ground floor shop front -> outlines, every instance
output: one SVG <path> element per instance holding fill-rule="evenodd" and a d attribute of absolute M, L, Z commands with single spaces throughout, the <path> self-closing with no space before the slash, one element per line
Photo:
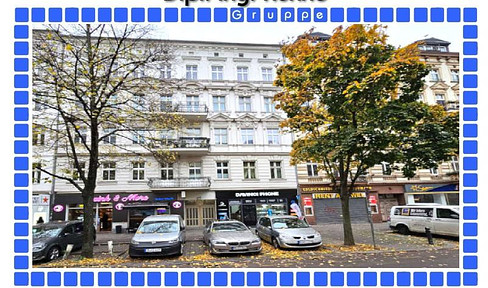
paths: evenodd
<path fill-rule="evenodd" d="M 437 203 L 443 205 L 459 205 L 459 183 L 421 183 L 419 184 L 411 184 L 405 185 L 405 198 L 407 204 L 422 203 Z"/>
<path fill-rule="evenodd" d="M 263 190 L 241 191 L 216 191 L 217 215 L 218 219 L 235 219 L 240 221 L 249 226 L 255 226 L 259 218 L 268 215 L 290 215 L 295 213 L 290 208 L 292 201 L 296 201 L 297 192 L 294 188 L 289 190 Z"/>

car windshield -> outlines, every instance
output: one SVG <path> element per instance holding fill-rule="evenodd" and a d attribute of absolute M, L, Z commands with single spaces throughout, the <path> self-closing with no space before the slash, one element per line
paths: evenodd
<path fill-rule="evenodd" d="M 58 236 L 60 232 L 62 229 L 62 227 L 48 226 L 41 226 L 39 227 L 33 227 L 33 237 L 36 238 L 47 238 L 54 237 Z"/>
<path fill-rule="evenodd" d="M 137 233 L 165 233 L 178 232 L 179 230 L 179 226 L 177 221 L 146 221 L 141 224 L 142 225 L 138 228 Z"/>
<path fill-rule="evenodd" d="M 230 223 L 214 223 L 212 228 L 212 232 L 219 232 L 238 231 L 243 231 L 247 230 L 247 227 L 241 223 L 236 222 L 232 222 Z"/>
<path fill-rule="evenodd" d="M 310 226 L 303 220 L 296 218 L 279 218 L 277 219 L 273 219 L 272 222 L 273 228 L 276 229 L 296 228 L 306 228 Z"/>

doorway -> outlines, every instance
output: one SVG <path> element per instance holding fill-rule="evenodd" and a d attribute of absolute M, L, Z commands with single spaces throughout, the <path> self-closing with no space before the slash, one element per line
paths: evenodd
<path fill-rule="evenodd" d="M 257 221 L 256 205 L 242 205 L 242 207 L 243 223 L 247 226 L 252 226 L 256 225 Z"/>

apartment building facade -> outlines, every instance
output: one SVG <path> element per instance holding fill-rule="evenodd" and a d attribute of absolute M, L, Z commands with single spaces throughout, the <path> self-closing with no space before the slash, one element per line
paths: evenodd
<path fill-rule="evenodd" d="M 144 133 L 122 137 L 114 136 L 106 140 L 107 144 L 116 143 L 127 148 L 126 152 L 111 156 L 109 147 L 101 156 L 95 199 L 98 230 L 135 229 L 143 218 L 149 215 L 170 213 L 182 215 L 188 226 L 203 226 L 211 219 L 228 217 L 240 220 L 249 225 L 254 225 L 259 217 L 265 215 L 270 211 L 275 214 L 289 214 L 291 200 L 296 200 L 297 187 L 295 167 L 289 165 L 292 135 L 282 133 L 279 123 L 287 116 L 276 109 L 272 99 L 278 89 L 272 85 L 276 71 L 275 65 L 281 60 L 279 45 L 227 43 L 190 41 L 169 41 L 175 52 L 175 58 L 170 65 L 162 66 L 159 71 L 142 71 L 147 75 L 156 75 L 164 79 L 172 79 L 171 83 L 159 97 L 159 110 L 181 115 L 187 122 L 186 128 L 176 131 L 168 130 L 160 133 L 169 150 L 178 154 L 174 163 L 160 163 L 150 154 L 138 149 L 138 143 L 146 141 Z M 80 193 L 66 181 L 55 179 L 33 168 L 33 198 L 52 197 L 52 211 L 44 211 L 37 204 L 32 208 L 46 219 L 61 220 L 72 220 L 81 218 L 83 205 Z M 71 169 L 61 150 L 54 154 L 52 146 L 54 136 L 47 133 L 38 133 L 33 140 L 33 162 L 42 162 L 46 169 Z"/>
<path fill-rule="evenodd" d="M 350 200 L 352 222 L 367 221 L 368 205 L 371 212 L 372 220 L 376 222 L 387 221 L 391 207 L 397 205 L 420 203 L 437 203 L 445 205 L 459 205 L 458 158 L 453 156 L 451 160 L 444 163 L 440 163 L 438 169 L 420 169 L 415 177 L 411 179 L 405 178 L 401 172 L 392 169 L 393 163 L 383 163 L 370 168 L 367 174 L 359 178 Z M 431 105 L 441 105 L 449 112 L 455 112 L 459 110 L 459 53 L 449 51 L 449 42 L 434 38 L 419 40 L 420 59 L 432 68 L 430 72 L 425 78 L 425 86 L 418 100 Z M 319 170 L 317 163 L 310 163 L 297 165 L 297 173 L 301 202 L 306 218 L 312 223 L 342 223 L 342 210 L 340 200 L 337 193 L 332 190 L 330 180 L 324 172 Z"/>

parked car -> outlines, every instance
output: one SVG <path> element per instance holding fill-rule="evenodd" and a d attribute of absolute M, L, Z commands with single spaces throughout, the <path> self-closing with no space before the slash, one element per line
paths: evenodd
<path fill-rule="evenodd" d="M 270 243 L 276 248 L 314 248 L 322 246 L 322 237 L 315 229 L 311 228 L 307 222 L 295 216 L 281 216 L 267 216 L 260 218 L 257 224 L 256 229 L 257 234 L 261 239 Z"/>
<path fill-rule="evenodd" d="M 236 220 L 215 220 L 208 223 L 204 229 L 203 238 L 205 243 L 208 247 L 211 254 L 238 253 L 259 253 L 261 250 L 261 240 L 245 225 L 241 222 Z"/>
<path fill-rule="evenodd" d="M 129 257 L 135 257 L 158 256 L 179 255 L 183 255 L 184 245 L 186 240 L 185 233 L 185 225 L 181 216 L 177 215 L 155 215 L 146 217 L 139 226 L 129 245 Z"/>
<path fill-rule="evenodd" d="M 64 252 L 69 244 L 73 244 L 73 250 L 81 249 L 83 244 L 83 222 L 79 221 L 63 221 L 61 222 L 51 222 L 34 225 L 32 229 L 33 239 L 33 261 L 47 260 L 48 261 L 59 258 Z M 95 241 L 96 234 L 93 228 L 94 237 L 93 241 Z"/>
<path fill-rule="evenodd" d="M 429 228 L 431 233 L 434 234 L 459 237 L 459 206 L 449 206 L 432 203 L 430 204 L 423 203 L 421 204 L 416 204 L 400 206 L 394 206 L 391 208 L 390 215 L 388 220 L 390 228 L 397 231 L 402 234 L 408 234 L 411 232 L 415 232 L 426 233 L 425 228 Z"/>

